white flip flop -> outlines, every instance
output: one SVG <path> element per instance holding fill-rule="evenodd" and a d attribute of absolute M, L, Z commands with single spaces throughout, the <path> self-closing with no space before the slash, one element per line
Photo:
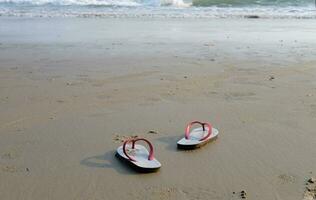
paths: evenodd
<path fill-rule="evenodd" d="M 198 148 L 217 138 L 219 132 L 217 129 L 213 128 L 211 124 L 197 121 L 192 121 L 186 128 L 185 133 L 185 137 L 178 141 L 177 144 L 178 148 L 183 149 L 193 149 Z M 199 124 L 203 127 L 196 128 L 194 129 L 190 132 L 191 127 L 195 124 Z"/>
<path fill-rule="evenodd" d="M 154 152 L 153 145 L 147 140 L 143 138 L 135 138 L 137 139 L 133 139 L 125 141 L 122 146 L 118 147 L 116 154 L 117 157 L 128 164 L 136 170 L 140 172 L 152 172 L 156 171 L 161 167 L 161 163 L 157 160 L 154 157 Z M 150 150 L 148 153 L 148 150 L 143 146 L 138 144 L 134 144 L 138 141 L 145 141 L 149 146 Z"/>

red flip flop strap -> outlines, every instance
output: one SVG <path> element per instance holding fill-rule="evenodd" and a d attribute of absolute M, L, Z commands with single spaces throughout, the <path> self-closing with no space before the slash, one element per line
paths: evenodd
<path fill-rule="evenodd" d="M 126 151 L 126 147 L 127 143 L 132 142 L 134 143 L 134 139 L 129 139 L 131 140 L 126 140 L 123 144 L 123 151 L 125 155 L 128 159 L 132 161 L 136 161 L 136 160 L 129 156 Z M 133 146 L 135 145 L 132 145 L 132 148 L 135 148 Z"/>
<path fill-rule="evenodd" d="M 204 132 L 205 130 L 205 124 L 208 128 L 208 134 L 199 140 L 202 141 L 208 138 L 212 133 L 212 125 L 208 123 L 205 123 L 197 121 L 194 121 L 189 124 L 188 125 L 186 128 L 185 133 L 185 138 L 188 139 L 189 139 L 190 131 L 191 127 L 195 124 L 200 124 L 202 127 Z"/>
<path fill-rule="evenodd" d="M 132 148 L 136 147 L 135 146 L 135 143 L 138 141 L 145 141 L 148 145 L 150 149 L 149 153 L 148 160 L 153 160 L 154 158 L 154 149 L 152 144 L 147 140 L 143 138 L 137 138 L 133 140 L 132 143 Z"/>
<path fill-rule="evenodd" d="M 203 130 L 205 130 L 204 127 L 204 123 L 197 121 L 193 121 L 189 123 L 186 128 L 185 133 L 185 139 L 189 139 L 190 131 L 191 127 L 195 124 L 200 124 L 203 128 Z"/>
<path fill-rule="evenodd" d="M 212 133 L 212 125 L 208 123 L 204 123 L 204 126 L 205 124 L 208 128 L 208 134 L 204 137 L 199 140 L 202 141 L 208 138 Z"/>

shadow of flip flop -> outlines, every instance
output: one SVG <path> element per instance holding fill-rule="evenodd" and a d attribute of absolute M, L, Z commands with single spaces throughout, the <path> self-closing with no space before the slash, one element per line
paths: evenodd
<path fill-rule="evenodd" d="M 97 168 L 107 168 L 116 170 L 118 173 L 123 174 L 127 174 L 129 175 L 138 174 L 128 166 L 124 165 L 115 157 L 115 152 L 117 151 L 109 151 L 102 155 L 93 156 L 85 158 L 84 159 L 80 161 L 80 164 L 88 167 Z"/>

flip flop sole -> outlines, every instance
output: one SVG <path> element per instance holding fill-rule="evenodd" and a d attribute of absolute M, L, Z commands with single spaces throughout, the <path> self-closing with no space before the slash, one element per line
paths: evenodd
<path fill-rule="evenodd" d="M 120 154 L 116 153 L 115 156 L 123 163 L 129 166 L 134 170 L 137 172 L 142 173 L 148 173 L 157 172 L 160 168 L 161 167 L 157 168 L 146 168 L 140 167 L 134 164 L 134 163 L 127 159 L 121 156 Z"/>
<path fill-rule="evenodd" d="M 147 173 L 152 172 L 158 171 L 160 169 L 161 165 L 159 161 L 155 159 L 151 160 L 148 160 L 148 155 L 149 153 L 145 147 L 141 145 L 136 144 L 135 147 L 135 149 L 133 149 L 135 155 L 133 155 L 133 158 L 137 161 L 132 161 L 128 158 L 126 156 L 123 151 L 123 147 L 121 146 L 117 149 L 116 156 L 118 158 L 126 164 L 130 166 L 135 170 L 139 172 Z"/>
<path fill-rule="evenodd" d="M 188 150 L 196 149 L 201 147 L 217 139 L 219 137 L 217 136 L 214 137 L 201 143 L 193 145 L 187 145 L 177 144 L 177 146 L 179 149 Z"/>
<path fill-rule="evenodd" d="M 206 131 L 203 132 L 202 128 L 197 128 L 191 131 L 193 132 L 190 133 L 190 137 L 188 140 L 184 138 L 183 138 L 177 142 L 177 146 L 179 149 L 183 149 L 187 150 L 199 148 L 207 144 L 208 143 L 217 139 L 219 131 L 217 129 L 213 128 L 212 129 L 212 133 L 209 138 L 206 139 L 202 141 L 199 141 L 199 138 L 202 138 L 204 135 Z"/>

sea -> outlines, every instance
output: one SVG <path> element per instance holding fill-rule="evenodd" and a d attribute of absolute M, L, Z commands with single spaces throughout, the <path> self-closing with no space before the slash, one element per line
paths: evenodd
<path fill-rule="evenodd" d="M 316 0 L 0 0 L 0 17 L 8 17 L 12 16 L 19 17 L 78 17 L 91 18 L 95 17 L 104 18 L 238 18 L 256 18 L 299 19 L 316 19 Z"/>

